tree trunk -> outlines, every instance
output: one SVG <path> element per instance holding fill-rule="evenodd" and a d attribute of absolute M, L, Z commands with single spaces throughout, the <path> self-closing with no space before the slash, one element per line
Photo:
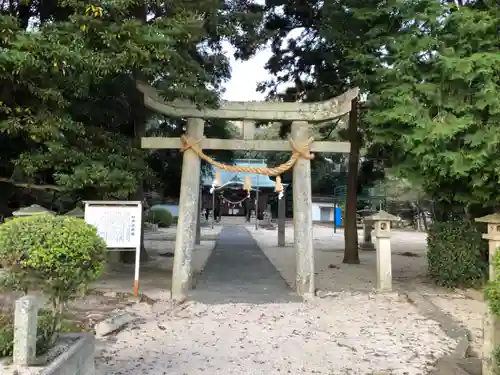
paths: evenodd
<path fill-rule="evenodd" d="M 144 102 L 144 96 L 136 89 L 134 100 L 132 101 L 135 114 L 134 119 L 134 136 L 138 148 L 141 148 L 141 140 L 146 134 L 147 111 Z M 141 221 L 141 253 L 140 255 L 141 263 L 147 261 L 149 257 L 144 245 L 144 219 L 145 215 L 143 210 Z M 134 195 L 134 200 L 144 202 L 144 180 L 138 175 L 136 191 Z M 125 251 L 121 253 L 121 260 L 125 263 L 135 263 L 135 251 Z M 134 82 L 139 78 L 140 73 L 136 72 L 133 76 Z"/>
<path fill-rule="evenodd" d="M 352 102 L 352 106 L 349 118 L 348 131 L 348 138 L 350 142 L 350 152 L 348 164 L 347 189 L 345 211 L 344 237 L 345 243 L 345 247 L 343 263 L 352 264 L 360 264 L 358 249 L 358 238 L 356 216 L 357 218 L 357 193 L 360 144 L 360 139 L 357 128 L 358 126 L 358 102 L 355 98 Z"/>

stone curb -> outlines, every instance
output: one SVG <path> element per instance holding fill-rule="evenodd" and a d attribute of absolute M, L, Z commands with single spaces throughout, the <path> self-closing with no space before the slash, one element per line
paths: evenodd
<path fill-rule="evenodd" d="M 62 335 L 62 337 L 75 338 L 77 341 L 70 346 L 67 351 L 58 356 L 58 357 L 40 372 L 39 375 L 71 375 L 75 374 L 86 375 L 94 375 L 95 371 L 95 364 L 94 360 L 95 352 L 95 339 L 93 335 L 89 333 L 71 333 Z"/>
<path fill-rule="evenodd" d="M 420 313 L 426 317 L 439 323 L 446 335 L 453 339 L 457 340 L 457 345 L 451 354 L 439 358 L 436 364 L 436 369 L 433 375 L 460 375 L 481 374 L 481 360 L 477 358 L 467 358 L 469 350 L 469 340 L 470 334 L 468 330 L 464 328 L 454 319 L 445 313 L 427 298 L 420 293 L 415 291 L 405 292 L 408 300 L 413 301 Z"/>
<path fill-rule="evenodd" d="M 443 330 L 449 337 L 458 341 L 457 345 L 451 356 L 455 358 L 465 358 L 469 348 L 469 332 L 451 317 L 445 313 L 433 303 L 419 292 L 411 291 L 406 293 L 409 300 L 414 302 L 421 314 L 428 318 L 438 322 Z"/>

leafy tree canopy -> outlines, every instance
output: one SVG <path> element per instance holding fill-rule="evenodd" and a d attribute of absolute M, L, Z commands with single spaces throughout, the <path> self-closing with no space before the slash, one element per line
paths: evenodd
<path fill-rule="evenodd" d="M 457 7 L 455 3 L 443 5 L 435 1 L 422 1 L 409 4 L 407 11 L 412 17 L 385 48 L 387 52 L 382 58 L 384 63 L 376 72 L 379 82 L 370 97 L 370 108 L 367 115 L 370 136 L 379 149 L 385 148 L 384 156 L 405 176 L 422 185 L 425 191 L 437 200 L 452 203 L 494 205 L 498 202 L 498 189 L 500 166 L 498 159 L 500 148 L 498 129 L 500 122 L 500 69 L 500 41 L 498 37 L 500 13 L 497 5 L 480 2 L 471 2 Z"/>
<path fill-rule="evenodd" d="M 360 123 L 366 155 L 374 167 L 397 167 L 397 172 L 419 186 L 436 201 L 489 204 L 497 204 L 498 163 L 499 85 L 500 41 L 499 37 L 500 9 L 494 0 L 452 1 L 428 0 L 345 0 L 340 2 L 269 0 L 267 4 L 266 31 L 261 37 L 270 42 L 273 54 L 266 67 L 274 77 L 260 86 L 271 96 L 289 100 L 318 100 L 337 95 L 350 86 L 358 86 L 362 89 L 363 113 Z M 359 183 L 368 184 L 374 183 L 361 177 Z M 379 178 L 381 174 L 366 170 L 374 177 Z"/>
<path fill-rule="evenodd" d="M 135 191 L 138 181 L 153 175 L 146 163 L 146 153 L 138 148 L 138 137 L 144 134 L 146 123 L 151 114 L 144 107 L 142 97 L 135 87 L 135 79 L 147 80 L 159 86 L 167 98 L 187 98 L 201 104 L 216 104 L 221 85 L 230 73 L 228 62 L 222 51 L 221 43 L 226 37 L 237 43 L 249 43 L 253 20 L 258 18 L 260 7 L 247 3 L 213 0 L 197 4 L 195 9 L 189 1 L 154 2 L 125 0 L 94 3 L 78 1 L 23 1 L 7 0 L 2 3 L 0 21 L 0 79 L 2 83 L 0 94 L 0 146 L 3 158 L 0 164 L 0 181 L 22 186 L 68 192 L 79 198 L 102 196 L 124 197 Z"/>

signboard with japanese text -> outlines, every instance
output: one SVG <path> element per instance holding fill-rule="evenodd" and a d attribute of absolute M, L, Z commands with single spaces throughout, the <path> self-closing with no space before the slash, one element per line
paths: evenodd
<path fill-rule="evenodd" d="M 85 214 L 84 218 L 87 223 L 96 227 L 98 233 L 105 241 L 109 248 L 136 248 L 140 247 L 142 206 L 140 202 L 124 202 L 122 203 L 101 201 L 103 202 L 85 202 Z"/>

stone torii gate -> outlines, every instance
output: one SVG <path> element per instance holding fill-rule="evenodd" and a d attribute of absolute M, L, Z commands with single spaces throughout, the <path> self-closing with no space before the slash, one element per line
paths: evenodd
<path fill-rule="evenodd" d="M 313 295 L 315 291 L 314 253 L 312 231 L 311 174 L 310 160 L 314 156 L 309 152 L 350 153 L 350 142 L 314 142 L 310 136 L 311 125 L 324 123 L 350 113 L 359 91 L 356 87 L 329 101 L 310 103 L 256 102 L 224 102 L 217 108 L 199 108 L 192 103 L 181 101 L 166 102 L 155 88 L 143 82 L 138 82 L 137 87 L 143 93 L 146 107 L 170 117 L 179 118 L 187 118 L 187 130 L 185 135 L 179 138 L 159 137 L 142 137 L 142 149 L 179 149 L 183 152 L 183 160 L 178 223 L 175 248 L 172 282 L 172 299 L 185 300 L 192 283 L 192 268 L 191 261 L 196 235 L 196 222 L 199 218 L 198 206 L 201 157 L 219 168 L 231 171 L 236 166 L 225 166 L 204 155 L 202 149 L 244 151 L 250 150 L 261 151 L 292 151 L 292 156 L 288 162 L 276 168 L 264 168 L 238 167 L 242 171 L 276 176 L 293 167 L 293 202 L 294 244 L 297 262 L 296 267 L 296 290 L 299 295 Z M 216 139 L 204 138 L 204 123 L 206 119 L 238 120 L 243 122 L 243 139 Z M 255 121 L 267 121 L 271 122 L 292 121 L 290 140 L 254 140 Z M 279 220 L 279 231 L 284 231 L 284 220 Z"/>

